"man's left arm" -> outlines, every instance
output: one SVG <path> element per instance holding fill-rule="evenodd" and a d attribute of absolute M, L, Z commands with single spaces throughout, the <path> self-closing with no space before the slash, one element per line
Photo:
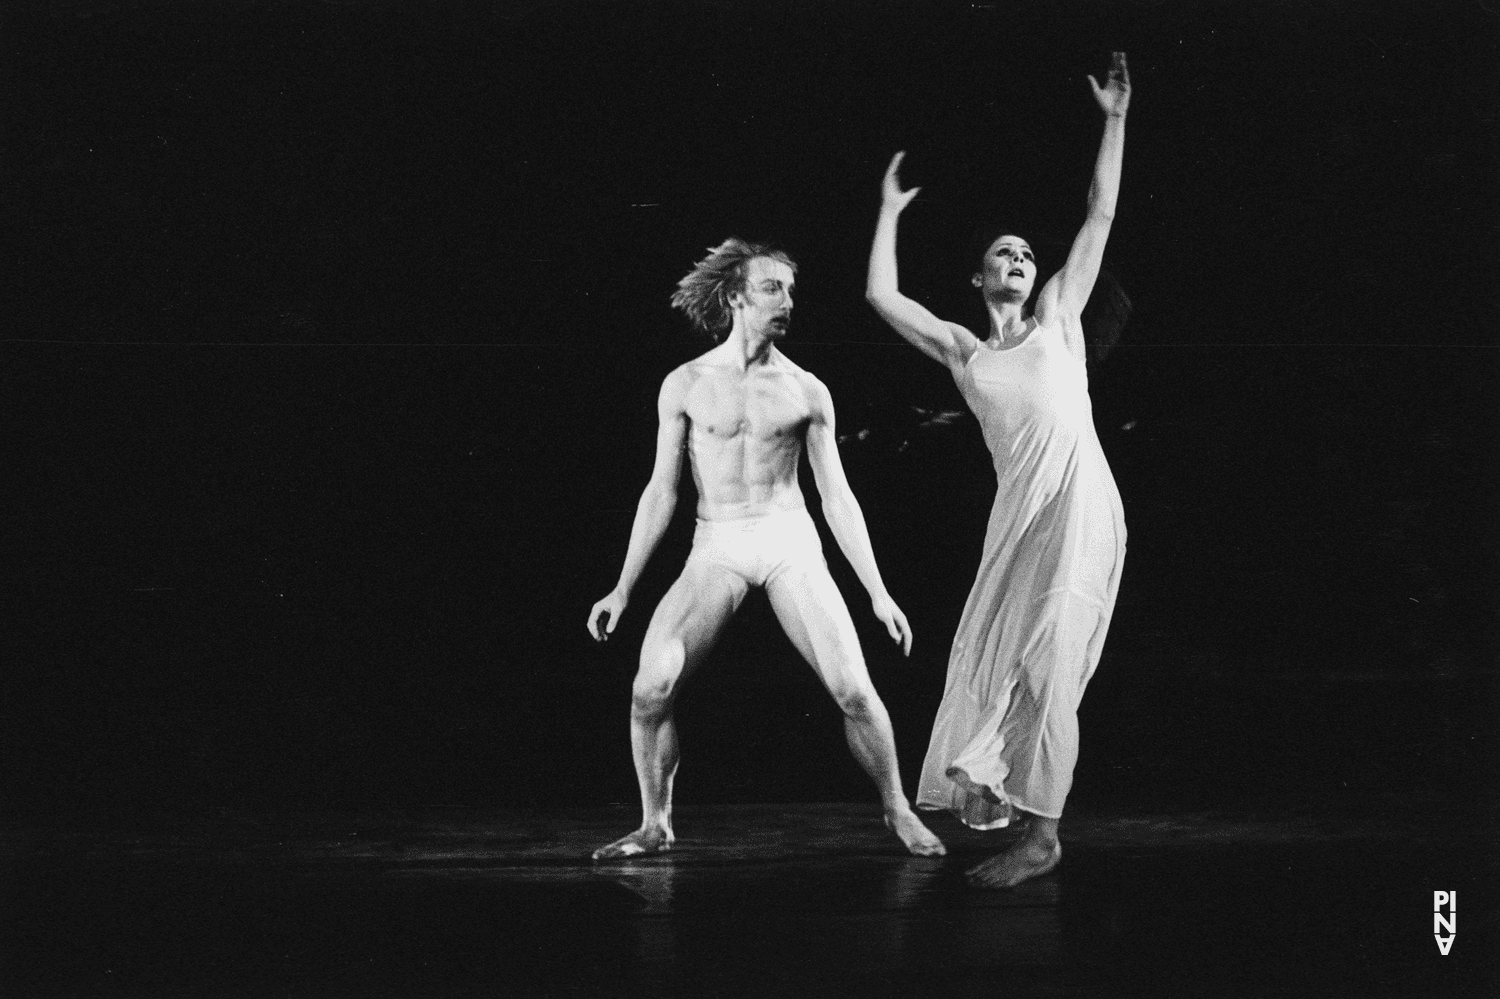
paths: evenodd
<path fill-rule="evenodd" d="M 878 569 L 862 511 L 849 485 L 838 453 L 833 406 L 830 393 L 820 380 L 806 374 L 811 413 L 806 433 L 807 454 L 822 501 L 823 512 L 834 537 L 870 596 L 874 613 L 907 655 L 911 651 L 912 635 L 906 617 L 887 591 Z"/>

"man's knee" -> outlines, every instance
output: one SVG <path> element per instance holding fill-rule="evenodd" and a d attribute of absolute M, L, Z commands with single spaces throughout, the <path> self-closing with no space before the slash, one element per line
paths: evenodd
<path fill-rule="evenodd" d="M 682 643 L 671 642 L 662 644 L 651 643 L 643 649 L 640 667 L 632 686 L 632 716 L 642 720 L 658 718 L 669 710 L 673 702 L 684 659 Z"/>
<path fill-rule="evenodd" d="M 830 691 L 836 703 L 845 716 L 852 720 L 863 721 L 872 717 L 881 703 L 873 688 L 867 685 L 848 684 L 834 687 Z"/>
<path fill-rule="evenodd" d="M 670 680 L 657 680 L 644 683 L 638 678 L 632 689 L 631 713 L 633 718 L 644 721 L 659 719 L 668 712 L 674 699 L 675 683 Z"/>

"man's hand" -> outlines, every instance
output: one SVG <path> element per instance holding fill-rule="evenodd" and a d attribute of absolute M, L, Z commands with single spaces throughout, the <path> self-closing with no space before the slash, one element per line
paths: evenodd
<path fill-rule="evenodd" d="M 591 636 L 597 641 L 605 642 L 615 629 L 628 601 L 626 597 L 617 591 L 613 591 L 608 595 L 594 604 L 586 626 Z"/>
<path fill-rule="evenodd" d="M 1128 108 L 1131 90 L 1125 52 L 1115 52 L 1112 56 L 1112 64 L 1105 84 L 1102 88 L 1091 74 L 1088 78 L 1096 100 L 1107 117 L 1125 117 Z"/>
<path fill-rule="evenodd" d="M 876 617 L 886 628 L 892 639 L 900 645 L 904 655 L 909 656 L 912 643 L 912 633 L 906 617 L 902 611 L 887 594 L 872 599 L 872 608 Z"/>
<path fill-rule="evenodd" d="M 920 186 L 904 191 L 900 189 L 899 168 L 905 154 L 903 150 L 894 155 L 884 176 L 882 187 L 882 210 L 898 212 L 903 210 L 920 190 Z"/>

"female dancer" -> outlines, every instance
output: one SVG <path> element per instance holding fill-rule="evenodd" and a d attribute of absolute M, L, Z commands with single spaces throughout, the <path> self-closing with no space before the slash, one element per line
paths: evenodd
<path fill-rule="evenodd" d="M 972 280 L 988 307 L 989 335 L 983 342 L 961 325 L 941 320 L 898 290 L 896 252 L 897 218 L 919 189 L 901 190 L 898 172 L 904 153 L 896 153 L 884 177 L 882 205 L 869 263 L 867 297 L 881 316 L 918 349 L 947 367 L 980 423 L 994 463 L 999 488 L 987 526 L 982 561 L 952 646 L 946 684 L 920 781 L 918 807 L 950 809 L 974 829 L 994 829 L 1024 818 L 1024 832 L 1009 849 L 969 870 L 970 881 L 986 887 L 1010 887 L 1051 870 L 1062 857 L 1057 831 L 1078 751 L 1077 705 L 1098 662 L 1115 601 L 1126 537 L 1120 498 L 1094 428 L 1085 367 L 1085 345 L 1079 317 L 1096 281 L 1116 205 L 1130 87 L 1124 53 L 1115 53 L 1105 86 L 1088 79 L 1106 121 L 1088 199 L 1088 215 L 1061 270 L 1047 282 L 1028 313 L 1037 267 L 1028 242 L 1005 231 L 989 245 Z"/>

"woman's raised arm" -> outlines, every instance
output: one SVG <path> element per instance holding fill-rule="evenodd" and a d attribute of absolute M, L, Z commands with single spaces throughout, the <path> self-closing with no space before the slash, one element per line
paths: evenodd
<path fill-rule="evenodd" d="M 869 262 L 866 297 L 880 316 L 905 339 L 929 356 L 952 369 L 964 365 L 978 344 L 971 333 L 962 326 L 939 319 L 923 306 L 899 291 L 896 251 L 896 234 L 899 215 L 920 189 L 900 190 L 899 168 L 905 153 L 898 151 L 890 162 L 882 186 L 882 202 Z"/>
<path fill-rule="evenodd" d="M 1047 284 L 1038 299 L 1037 309 L 1043 319 L 1055 308 L 1077 315 L 1087 302 L 1097 278 L 1114 216 L 1122 169 L 1126 114 L 1131 92 L 1125 53 L 1115 52 L 1106 84 L 1102 88 L 1091 75 L 1089 81 L 1096 100 L 1105 116 L 1104 129 L 1088 197 L 1088 213 L 1083 226 L 1076 237 L 1065 265 Z"/>

